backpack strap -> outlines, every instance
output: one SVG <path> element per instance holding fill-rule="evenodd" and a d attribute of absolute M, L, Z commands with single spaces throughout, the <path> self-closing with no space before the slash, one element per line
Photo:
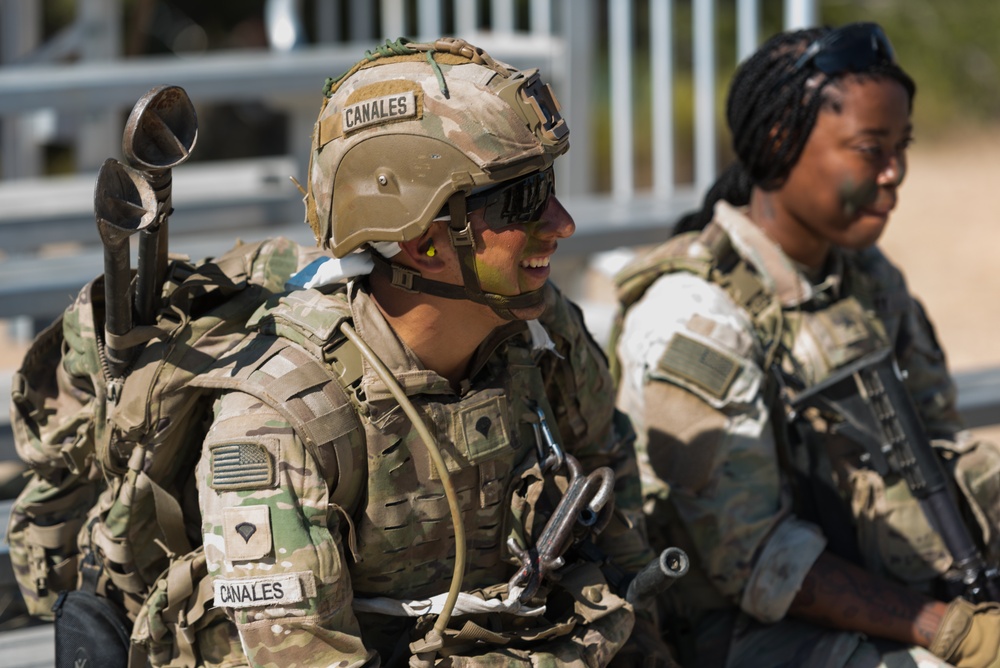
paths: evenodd
<path fill-rule="evenodd" d="M 769 369 L 781 347 L 783 331 L 783 317 L 780 301 L 764 282 L 758 270 L 736 251 L 724 229 L 712 220 L 702 231 L 677 235 L 627 267 L 614 278 L 620 307 L 613 325 L 608 349 L 612 372 L 617 382 L 620 375 L 620 366 L 615 351 L 627 309 L 640 299 L 654 282 L 664 275 L 681 271 L 691 273 L 722 288 L 736 304 L 750 314 L 758 338 L 764 350 L 764 368 Z"/>
<path fill-rule="evenodd" d="M 247 345 L 222 359 L 214 368 L 192 380 L 192 384 L 206 388 L 236 390 L 256 397 L 281 414 L 290 424 L 316 460 L 331 488 L 331 502 L 343 507 L 351 514 L 356 510 L 367 475 L 367 457 L 363 427 L 355 405 L 347 392 L 360 379 L 362 371 L 360 352 L 346 339 L 330 349 L 328 355 L 338 360 L 339 364 L 324 363 L 293 342 L 279 337 L 259 335 L 250 339 Z"/>

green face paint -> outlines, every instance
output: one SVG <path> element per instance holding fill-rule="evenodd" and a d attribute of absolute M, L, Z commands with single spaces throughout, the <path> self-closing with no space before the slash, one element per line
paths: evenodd
<path fill-rule="evenodd" d="M 485 263 L 477 259 L 476 268 L 480 284 L 483 290 L 497 294 L 514 295 L 518 292 L 518 286 L 509 279 L 500 268 Z"/>
<path fill-rule="evenodd" d="M 842 205 L 842 209 L 845 215 L 852 218 L 863 208 L 875 202 L 878 192 L 878 186 L 874 179 L 855 184 L 850 177 L 840 184 L 838 190 Z"/>
<path fill-rule="evenodd" d="M 526 258 L 546 254 L 545 244 L 539 241 L 536 235 L 539 221 L 525 224 L 511 226 L 499 232 L 485 230 L 484 249 L 475 255 L 476 270 L 481 288 L 485 291 L 500 295 L 513 296 L 538 288 L 526 274 L 536 270 L 523 270 L 519 263 Z"/>

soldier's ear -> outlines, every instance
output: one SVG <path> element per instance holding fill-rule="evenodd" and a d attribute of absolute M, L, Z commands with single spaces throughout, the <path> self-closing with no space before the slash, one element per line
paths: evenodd
<path fill-rule="evenodd" d="M 440 239 L 439 226 L 433 224 L 421 236 L 409 241 L 400 242 L 402 253 L 406 258 L 407 264 L 425 273 L 431 274 L 443 271 L 446 265 L 446 253 L 441 252 L 441 243 L 448 243 L 446 239 Z"/>

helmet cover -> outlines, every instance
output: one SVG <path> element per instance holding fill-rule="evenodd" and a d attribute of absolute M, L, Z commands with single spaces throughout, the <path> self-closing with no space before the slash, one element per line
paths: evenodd
<path fill-rule="evenodd" d="M 568 148 L 568 127 L 549 86 L 541 81 L 536 70 L 520 71 L 491 58 L 486 52 L 459 39 L 445 38 L 426 44 L 411 43 L 402 38 L 367 53 L 365 58 L 335 82 L 328 81 L 324 101 L 313 133 L 305 214 L 319 244 L 341 257 L 368 242 L 411 240 L 424 232 L 452 195 L 545 169 Z"/>

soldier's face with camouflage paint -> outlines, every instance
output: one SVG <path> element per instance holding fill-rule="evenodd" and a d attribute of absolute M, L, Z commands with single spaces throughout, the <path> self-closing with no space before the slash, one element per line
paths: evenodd
<path fill-rule="evenodd" d="M 539 221 L 523 224 L 513 224 L 498 230 L 489 228 L 483 218 L 481 210 L 469 212 L 477 242 L 476 267 L 481 287 L 485 291 L 507 296 L 513 296 L 542 288 L 550 275 L 550 260 L 558 245 L 558 240 L 573 235 L 576 223 L 554 195 L 549 197 L 548 203 Z M 540 306 L 534 309 L 521 309 L 513 312 L 521 319 L 531 319 L 539 317 L 544 307 Z"/>
<path fill-rule="evenodd" d="M 907 149 L 912 140 L 909 99 L 903 86 L 891 79 L 864 79 L 848 76 L 824 89 L 828 100 L 821 111 L 799 159 L 780 188 L 762 196 L 767 205 L 755 212 L 761 217 L 755 220 L 793 259 L 808 266 L 821 267 L 832 245 L 858 250 L 873 245 L 879 238 L 897 201 L 897 190 L 905 175 Z"/>

